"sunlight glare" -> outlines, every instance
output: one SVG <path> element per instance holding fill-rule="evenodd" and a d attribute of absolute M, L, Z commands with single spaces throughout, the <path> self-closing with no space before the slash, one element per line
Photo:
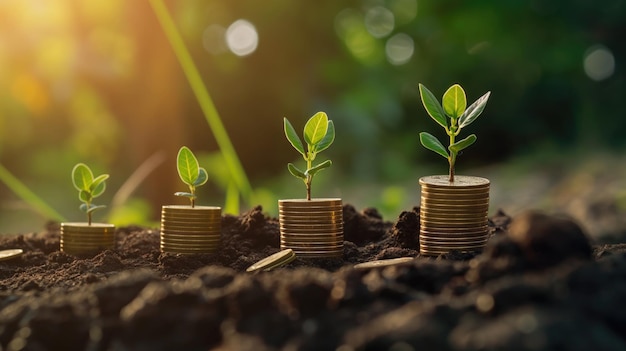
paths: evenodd
<path fill-rule="evenodd" d="M 393 30 L 395 26 L 395 20 L 394 15 L 391 11 L 384 7 L 380 6 L 376 6 L 371 8 L 366 12 L 364 20 L 365 20 L 365 25 L 369 33 L 376 38 L 381 38 L 385 37 L 390 34 Z"/>
<path fill-rule="evenodd" d="M 256 49 L 258 45 L 258 34 L 253 24 L 246 20 L 240 19 L 230 25 L 226 32 L 226 42 L 231 52 L 238 56 L 246 56 L 253 53 Z"/>

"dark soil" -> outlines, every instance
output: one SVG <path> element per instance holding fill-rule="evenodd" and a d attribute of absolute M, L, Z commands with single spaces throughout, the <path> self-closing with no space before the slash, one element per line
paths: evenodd
<path fill-rule="evenodd" d="M 396 223 L 386 222 L 374 208 L 358 212 L 348 204 L 344 208 L 345 250 L 342 259 L 300 259 L 276 271 L 251 274 L 244 270 L 253 263 L 279 250 L 278 219 L 266 217 L 260 206 L 238 217 L 223 217 L 222 246 L 216 254 L 185 256 L 160 253 L 158 230 L 133 227 L 119 228 L 117 232 L 117 248 L 99 253 L 96 257 L 80 258 L 59 252 L 59 226 L 52 224 L 43 233 L 0 237 L 0 249 L 21 248 L 25 251 L 21 258 L 0 262 L 0 350 L 340 350 L 626 350 L 626 244 L 592 245 L 580 226 L 568 219 L 529 212 L 513 220 L 500 211 L 490 219 L 491 238 L 484 252 L 454 252 L 435 258 L 419 256 L 419 210 L 402 212 Z M 353 270 L 354 263 L 406 256 L 416 256 L 414 261 L 399 266 L 366 270 Z"/>

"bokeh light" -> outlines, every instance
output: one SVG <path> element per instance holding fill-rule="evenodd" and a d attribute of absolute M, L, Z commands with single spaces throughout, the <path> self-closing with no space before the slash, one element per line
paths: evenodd
<path fill-rule="evenodd" d="M 401 65 L 406 63 L 410 61 L 414 53 L 414 42 L 412 38 L 408 35 L 404 33 L 397 33 L 391 37 L 387 40 L 385 50 L 387 59 L 391 64 L 396 65 Z"/>
<path fill-rule="evenodd" d="M 615 70 L 615 59 L 613 53 L 607 48 L 603 46 L 595 46 L 588 49 L 585 54 L 583 63 L 585 72 L 589 78 L 595 81 L 602 81 L 612 76 Z"/>
<path fill-rule="evenodd" d="M 229 51 L 225 41 L 226 35 L 226 28 L 220 25 L 216 24 L 211 25 L 207 26 L 203 32 L 202 39 L 203 46 L 206 51 L 212 54 L 219 54 Z"/>
<path fill-rule="evenodd" d="M 382 38 L 387 36 L 394 30 L 395 24 L 395 20 L 394 15 L 391 11 L 384 7 L 380 6 L 376 6 L 371 8 L 366 12 L 364 20 L 365 20 L 365 25 L 369 33 L 376 38 Z"/>
<path fill-rule="evenodd" d="M 252 54 L 257 48 L 259 39 L 257 31 L 253 24 L 246 20 L 240 19 L 231 24 L 226 31 L 226 42 L 231 52 L 238 56 L 246 56 Z"/>

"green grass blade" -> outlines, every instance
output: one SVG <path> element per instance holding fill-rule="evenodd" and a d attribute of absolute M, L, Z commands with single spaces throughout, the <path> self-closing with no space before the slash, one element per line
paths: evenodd
<path fill-rule="evenodd" d="M 214 136 L 224 158 L 227 166 L 239 191 L 249 204 L 250 203 L 252 192 L 250 184 L 244 169 L 234 148 L 212 100 L 197 68 L 194 63 L 188 50 L 169 13 L 167 8 L 162 0 L 150 0 L 150 3 L 172 47 L 174 52 L 178 59 L 189 83 L 204 114 L 206 120 Z"/>
<path fill-rule="evenodd" d="M 64 217 L 46 203 L 9 172 L 4 166 L 0 165 L 0 180 L 21 199 L 43 216 L 49 219 L 59 221 L 61 222 L 66 220 Z"/>

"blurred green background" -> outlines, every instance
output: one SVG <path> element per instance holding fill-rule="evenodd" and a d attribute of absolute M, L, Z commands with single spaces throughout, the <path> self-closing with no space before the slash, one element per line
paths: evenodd
<path fill-rule="evenodd" d="M 607 201 L 617 215 L 624 212 L 623 172 L 625 73 L 626 1 L 606 0 L 599 5 L 585 0 L 557 1 L 360 0 L 308 2 L 281 0 L 259 1 L 186 0 L 165 2 L 212 98 L 254 190 L 251 197 L 241 198 L 240 212 L 260 203 L 269 214 L 276 214 L 277 198 L 304 197 L 304 184 L 287 173 L 287 162 L 302 162 L 283 136 L 282 117 L 287 117 L 299 131 L 310 116 L 323 109 L 336 124 L 336 143 L 320 156 L 334 160 L 333 167 L 315 177 L 313 197 L 339 196 L 359 209 L 375 206 L 390 220 L 419 203 L 418 177 L 448 172 L 446 161 L 419 146 L 418 131 L 428 131 L 443 138 L 443 131 L 426 115 L 419 98 L 418 83 L 424 83 L 439 99 L 454 82 L 463 85 L 471 103 L 487 91 L 493 92 L 484 114 L 463 134 L 476 133 L 479 140 L 458 159 L 457 173 L 490 177 L 493 183 L 492 206 L 514 212 L 527 207 L 567 208 L 593 180 L 614 200 L 591 199 L 601 205 Z M 199 204 L 224 205 L 231 178 L 196 99 L 149 1 L 9 0 L 0 2 L 0 164 L 67 220 L 83 220 L 76 192 L 71 185 L 70 172 L 74 163 L 85 162 L 98 173 L 111 173 L 108 190 L 97 202 L 110 207 L 95 217 L 121 224 L 156 224 L 161 205 L 185 202 L 172 194 L 185 189 L 175 173 L 175 156 L 180 146 L 186 145 L 196 152 L 213 177 L 200 191 Z M 0 234 L 41 230 L 49 217 L 31 208 L 4 183 L 0 184 Z M 556 188 L 561 190 L 546 203 L 546 199 Z"/>

